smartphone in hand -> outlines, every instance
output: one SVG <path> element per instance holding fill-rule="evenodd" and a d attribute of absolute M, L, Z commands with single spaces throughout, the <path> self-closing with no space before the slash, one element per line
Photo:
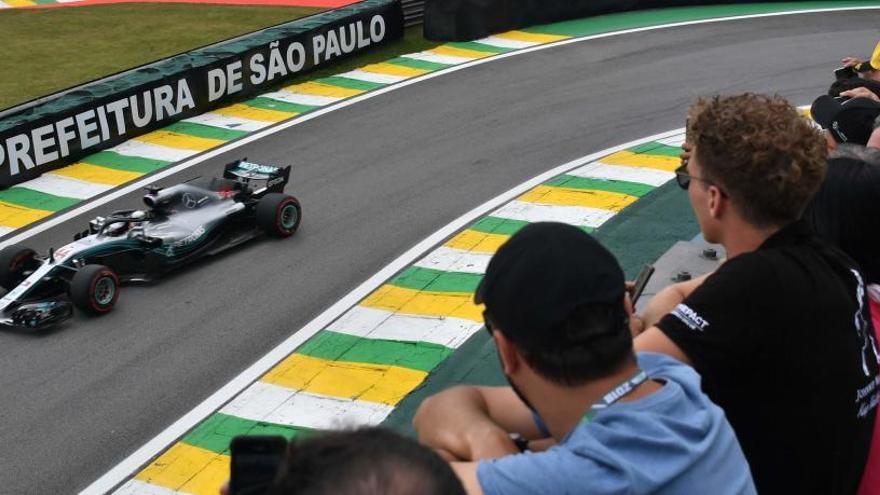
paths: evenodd
<path fill-rule="evenodd" d="M 234 438 L 231 443 L 231 462 L 230 495 L 263 495 L 267 492 L 275 478 L 281 464 L 288 441 L 282 436 L 239 436 Z"/>
<path fill-rule="evenodd" d="M 634 288 L 632 294 L 632 302 L 634 306 L 643 292 L 650 278 L 653 274 L 655 270 L 654 265 L 644 265 L 637 278 L 634 284 Z"/>

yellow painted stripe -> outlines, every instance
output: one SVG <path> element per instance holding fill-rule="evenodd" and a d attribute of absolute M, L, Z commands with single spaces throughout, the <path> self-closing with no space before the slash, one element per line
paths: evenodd
<path fill-rule="evenodd" d="M 217 147 L 226 143 L 226 141 L 215 139 L 205 138 L 193 136 L 162 130 L 158 130 L 133 138 L 137 141 L 179 149 L 203 151 Z"/>
<path fill-rule="evenodd" d="M 577 206 L 602 209 L 614 211 L 619 211 L 636 201 L 637 197 L 619 193 L 595 190 L 581 190 L 541 185 L 519 197 L 521 201 L 546 205 Z"/>
<path fill-rule="evenodd" d="M 29 0 L 4 0 L 4 3 L 12 7 L 22 7 L 36 5 L 36 2 Z"/>
<path fill-rule="evenodd" d="M 483 306 L 473 304 L 473 294 L 467 293 L 446 293 L 423 291 L 398 287 L 391 285 L 383 285 L 360 303 L 361 306 L 404 314 L 423 316 L 447 316 L 461 318 L 479 322 L 483 321 L 482 316 Z"/>
<path fill-rule="evenodd" d="M 445 246 L 457 249 L 474 252 L 494 254 L 501 245 L 509 239 L 509 236 L 501 234 L 495 234 L 479 232 L 474 230 L 465 230 L 446 242 Z"/>
<path fill-rule="evenodd" d="M 322 96 L 344 98 L 359 95 L 365 90 L 346 88 L 322 83 L 309 81 L 303 83 L 291 85 L 283 88 L 288 91 L 313 95 Z"/>
<path fill-rule="evenodd" d="M 50 211 L 28 208 L 3 202 L 0 202 L 0 225 L 11 228 L 20 228 L 37 221 L 53 213 Z"/>
<path fill-rule="evenodd" d="M 562 40 L 569 39 L 569 36 L 559 35 L 544 34 L 530 33 L 522 31 L 510 31 L 503 33 L 494 35 L 492 36 L 518 41 L 537 43 L 549 43 Z"/>
<path fill-rule="evenodd" d="M 681 165 L 681 160 L 677 157 L 643 154 L 638 154 L 627 151 L 621 151 L 599 159 L 600 162 L 611 165 L 651 168 L 672 172 Z"/>
<path fill-rule="evenodd" d="M 432 49 L 428 50 L 428 52 L 440 55 L 476 59 L 496 55 L 496 52 L 486 52 L 440 45 Z"/>
<path fill-rule="evenodd" d="M 266 122 L 279 122 L 293 117 L 300 114 L 292 112 L 285 112 L 252 107 L 242 104 L 234 104 L 222 108 L 216 109 L 211 112 L 216 114 Z"/>
<path fill-rule="evenodd" d="M 230 470 L 230 457 L 180 442 L 173 446 L 137 475 L 136 479 L 166 488 L 196 495 L 207 494 L 217 495 L 221 486 L 229 478 Z"/>
<path fill-rule="evenodd" d="M 305 391 L 335 397 L 361 400 L 390 405 L 395 405 L 424 381 L 429 373 L 395 366 L 325 360 L 294 353 L 284 360 L 261 379 L 261 381 L 292 389 Z"/>
<path fill-rule="evenodd" d="M 113 169 L 90 164 L 84 162 L 80 162 L 60 169 L 52 170 L 52 174 L 73 178 L 88 182 L 111 185 L 119 185 L 135 179 L 144 174 L 138 172 L 126 171 Z"/>
<path fill-rule="evenodd" d="M 363 71 L 396 76 L 407 77 L 415 77 L 430 72 L 429 70 L 408 67 L 387 63 L 379 63 L 377 64 L 370 64 L 359 69 Z"/>

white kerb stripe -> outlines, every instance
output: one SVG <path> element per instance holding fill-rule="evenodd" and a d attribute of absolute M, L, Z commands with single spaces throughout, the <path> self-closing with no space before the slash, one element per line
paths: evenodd
<path fill-rule="evenodd" d="M 186 119 L 184 121 L 198 124 L 227 129 L 249 132 L 256 131 L 268 127 L 271 123 L 227 115 L 223 115 L 209 112 L 201 115 Z"/>
<path fill-rule="evenodd" d="M 669 138 L 658 140 L 659 143 L 675 147 L 680 147 L 684 142 L 685 138 L 685 134 L 681 134 L 679 135 L 673 136 Z"/>
<path fill-rule="evenodd" d="M 614 211 L 575 206 L 558 206 L 544 205 L 519 201 L 512 201 L 490 214 L 494 217 L 524 221 L 531 223 L 549 221 L 561 222 L 576 226 L 598 227 L 615 215 Z"/>
<path fill-rule="evenodd" d="M 189 157 L 198 153 L 198 151 L 192 150 L 185 150 L 147 143 L 132 139 L 107 150 L 123 155 L 173 162 L 181 161 Z"/>
<path fill-rule="evenodd" d="M 378 425 L 394 410 L 393 406 L 363 401 L 324 396 L 290 389 L 258 381 L 253 384 L 233 401 L 218 412 L 254 421 L 260 421 L 283 425 L 317 429 L 337 429 L 357 425 Z"/>
<path fill-rule="evenodd" d="M 267 93 L 259 96 L 289 103 L 313 106 L 323 106 L 333 104 L 345 98 L 322 96 L 296 92 L 287 90 L 279 90 L 281 91 Z"/>
<path fill-rule="evenodd" d="M 1 225 L 0 226 L 0 236 L 2 236 L 12 232 L 16 230 L 15 228 L 6 227 Z"/>
<path fill-rule="evenodd" d="M 409 58 L 447 65 L 456 65 L 473 61 L 476 59 L 444 55 L 440 55 L 428 52 L 420 52 L 418 53 L 402 55 L 400 57 Z"/>
<path fill-rule="evenodd" d="M 372 72 L 359 70 L 355 70 L 338 75 L 338 77 L 381 84 L 393 84 L 408 79 L 408 77 L 395 75 Z"/>
<path fill-rule="evenodd" d="M 0 9 L 8 8 L 12 8 L 10 6 L 6 4 L 2 1 L 0 1 Z"/>
<path fill-rule="evenodd" d="M 442 246 L 415 263 L 415 266 L 425 268 L 450 272 L 481 274 L 485 273 L 488 264 L 491 258 L 491 254 L 479 253 L 475 253 L 459 249 Z"/>
<path fill-rule="evenodd" d="M 18 187 L 22 187 L 43 193 L 72 198 L 85 199 L 95 196 L 115 187 L 110 185 L 92 183 L 72 178 L 50 173 L 45 173 L 39 177 L 18 185 Z"/>
<path fill-rule="evenodd" d="M 132 479 L 127 482 L 114 492 L 114 495 L 181 495 L 185 493 L 177 491 L 138 480 Z"/>
<path fill-rule="evenodd" d="M 569 175 L 580 177 L 608 180 L 615 180 L 640 183 L 657 187 L 665 183 L 674 177 L 674 173 L 650 168 L 630 167 L 604 164 L 599 162 L 593 162 L 566 173 Z"/>
<path fill-rule="evenodd" d="M 482 325 L 473 321 L 450 317 L 436 317 L 401 315 L 382 310 L 360 306 L 355 306 L 326 328 L 331 331 L 359 337 L 407 342 L 424 342 L 442 345 L 448 348 L 455 349 L 461 345 L 475 332 L 479 330 Z"/>
<path fill-rule="evenodd" d="M 475 41 L 479 43 L 502 48 L 521 49 L 526 48 L 540 44 L 540 43 L 508 39 L 492 36 Z"/>

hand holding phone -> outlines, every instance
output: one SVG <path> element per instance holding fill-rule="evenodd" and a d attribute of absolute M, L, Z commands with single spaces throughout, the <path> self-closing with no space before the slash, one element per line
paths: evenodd
<path fill-rule="evenodd" d="M 632 295 L 632 302 L 634 306 L 643 292 L 650 278 L 655 270 L 654 266 L 645 264 L 640 272 L 634 284 Z"/>

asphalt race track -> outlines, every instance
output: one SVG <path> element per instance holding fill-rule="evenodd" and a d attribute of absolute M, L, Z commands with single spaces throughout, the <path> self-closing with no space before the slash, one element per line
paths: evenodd
<path fill-rule="evenodd" d="M 292 239 L 257 241 L 151 284 L 124 288 L 116 311 L 99 319 L 79 315 L 50 334 L 0 333 L 0 493 L 69 493 L 82 489 L 372 274 L 437 229 L 490 198 L 550 168 L 595 151 L 684 125 L 684 107 L 694 95 L 716 92 L 779 92 L 797 104 L 806 104 L 825 90 L 841 57 L 866 53 L 878 38 L 876 10 L 784 16 L 665 29 L 567 45 L 487 63 L 397 90 L 296 126 L 195 167 L 161 183 L 169 184 L 198 175 L 220 174 L 222 164 L 244 156 L 263 164 L 294 164 L 290 192 L 299 197 L 305 209 L 302 228 Z M 42 251 L 65 243 L 96 214 L 140 206 L 140 194 L 133 194 L 30 239 L 27 244 Z"/>

